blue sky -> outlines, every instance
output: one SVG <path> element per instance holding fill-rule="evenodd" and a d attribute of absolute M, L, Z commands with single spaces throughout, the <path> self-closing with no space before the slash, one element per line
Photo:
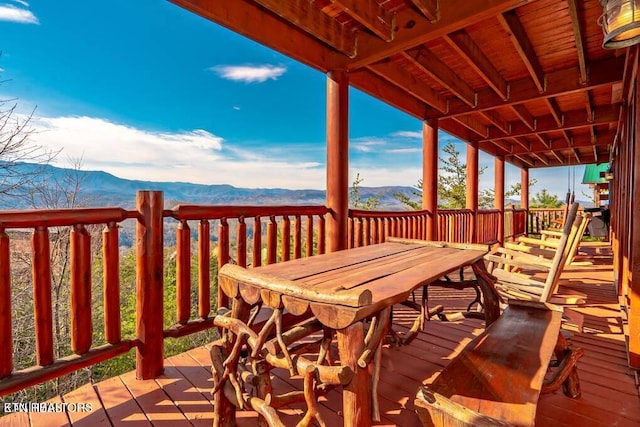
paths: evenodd
<path fill-rule="evenodd" d="M 164 181 L 186 181 L 210 184 L 225 183 L 247 187 L 325 188 L 325 75 L 163 0 L 142 1 L 116 0 L 105 3 L 74 0 L 0 0 L 0 81 L 0 98 L 17 98 L 18 110 L 23 115 L 35 109 L 33 142 L 47 148 L 63 150 L 55 162 L 68 167 L 70 158 L 82 157 L 84 169 L 106 171 L 125 178 Z M 414 185 L 421 174 L 421 122 L 354 89 L 350 93 L 350 176 L 360 173 L 365 186 Z M 530 172 L 538 181 L 532 194 L 544 187 L 564 198 L 568 184 L 566 167 Z M 480 163 L 488 168 L 481 178 L 481 188 L 493 185 L 493 157 L 481 153 Z M 519 168 L 507 166 L 507 186 L 520 180 Z M 441 147 L 453 137 L 440 134 Z M 577 184 L 576 194 L 590 190 Z M 583 168 L 575 168 L 579 184 Z M 464 157 L 464 144 L 458 147 Z"/>

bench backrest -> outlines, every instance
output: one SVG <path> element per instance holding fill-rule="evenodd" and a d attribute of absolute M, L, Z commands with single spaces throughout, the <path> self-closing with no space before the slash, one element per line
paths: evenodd
<path fill-rule="evenodd" d="M 577 237 L 584 219 L 581 215 L 577 215 L 579 203 L 573 203 L 568 212 L 560 241 L 552 262 L 551 268 L 546 279 L 544 289 L 540 300 L 544 302 L 548 302 L 557 289 L 562 271 L 570 256 L 574 243 L 578 244 L 577 239 L 583 236 Z"/>

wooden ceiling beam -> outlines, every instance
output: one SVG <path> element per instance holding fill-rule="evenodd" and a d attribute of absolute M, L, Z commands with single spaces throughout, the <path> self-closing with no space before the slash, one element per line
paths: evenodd
<path fill-rule="evenodd" d="M 598 158 L 598 153 L 597 148 L 594 144 L 593 148 L 593 152 L 595 161 L 595 163 L 599 163 Z"/>
<path fill-rule="evenodd" d="M 465 27 L 481 22 L 505 11 L 510 10 L 522 4 L 522 0 L 476 0 L 472 1 L 466 0 L 448 0 L 439 2 L 440 10 L 440 19 L 433 24 L 420 13 L 411 8 L 406 8 L 396 15 L 395 27 L 398 29 L 392 42 L 386 42 L 374 37 L 368 40 L 358 39 L 358 56 L 346 64 L 347 70 L 353 70 L 373 63 L 439 38 Z"/>
<path fill-rule="evenodd" d="M 523 104 L 516 104 L 510 106 L 511 108 L 519 118 L 530 130 L 534 130 L 536 128 L 536 124 L 535 120 L 531 114 Z"/>
<path fill-rule="evenodd" d="M 583 135 L 572 137 L 572 143 L 567 142 L 564 138 L 560 138 L 549 141 L 551 150 L 569 150 L 573 148 L 580 148 L 596 146 L 605 147 L 612 143 L 615 135 L 615 131 L 608 131 L 599 135 L 596 144 L 592 143 L 590 135 Z M 531 152 L 535 152 L 542 153 L 550 151 L 549 146 L 538 141 L 534 141 L 527 150 L 522 147 L 514 147 L 513 154 L 525 154 Z"/>
<path fill-rule="evenodd" d="M 439 18 L 439 9 L 438 0 L 412 0 L 412 2 L 419 11 L 428 19 L 432 22 L 436 22 Z"/>
<path fill-rule="evenodd" d="M 430 105 L 442 113 L 446 111 L 447 107 L 447 101 L 434 91 L 427 85 L 416 79 L 409 73 L 407 73 L 405 68 L 398 63 L 393 61 L 385 61 L 366 67 L 371 71 L 393 84 L 405 90 L 417 98 Z"/>
<path fill-rule="evenodd" d="M 550 149 L 551 147 L 551 141 L 542 135 L 538 133 L 534 134 L 545 147 Z"/>
<path fill-rule="evenodd" d="M 535 163 L 534 162 L 523 155 L 521 154 L 513 154 L 512 156 L 518 159 L 525 164 L 531 167 L 535 167 Z"/>
<path fill-rule="evenodd" d="M 435 55 L 426 48 L 416 48 L 403 53 L 402 56 L 408 60 L 423 72 L 429 75 L 467 104 L 472 107 L 476 105 L 476 98 L 474 90 L 465 82 L 457 77 L 455 73 L 449 68 Z"/>
<path fill-rule="evenodd" d="M 593 121 L 595 117 L 594 107 L 590 91 L 588 90 L 587 90 L 584 92 L 585 96 L 585 106 L 587 114 L 588 120 Z"/>
<path fill-rule="evenodd" d="M 546 90 L 545 85 L 545 78 L 543 70 L 536 55 L 531 42 L 525 31 L 523 26 L 518 17 L 515 11 L 509 11 L 502 14 L 498 15 L 498 19 L 505 30 L 508 34 L 514 46 L 522 59 L 538 90 L 543 93 Z"/>
<path fill-rule="evenodd" d="M 560 165 L 564 165 L 565 164 L 563 159 L 562 158 L 557 152 L 552 150 L 551 153 L 557 160 Z"/>
<path fill-rule="evenodd" d="M 574 156 L 579 164 L 581 163 L 581 159 L 578 150 L 576 148 L 572 148 L 572 152 Z"/>
<path fill-rule="evenodd" d="M 476 108 L 472 108 L 460 101 L 452 100 L 448 113 L 434 118 L 451 117 L 476 111 L 480 111 L 518 104 L 529 101 L 543 99 L 594 89 L 621 81 L 624 65 L 624 57 L 620 56 L 590 63 L 587 83 L 583 86 L 579 82 L 579 71 L 576 66 L 548 73 L 546 77 L 547 83 L 547 90 L 542 95 L 532 83 L 530 77 L 509 82 L 509 99 L 505 101 L 495 94 L 494 90 L 489 88 L 478 91 L 478 104 Z"/>
<path fill-rule="evenodd" d="M 545 98 L 545 102 L 549 108 L 550 111 L 552 116 L 556 122 L 558 126 L 558 127 L 562 127 L 563 121 L 563 115 L 555 99 L 551 98 Z"/>
<path fill-rule="evenodd" d="M 453 119 L 444 119 L 439 121 L 439 129 L 440 129 L 452 135 L 465 142 L 477 139 L 477 134 Z"/>
<path fill-rule="evenodd" d="M 316 38 L 284 21 L 251 1 L 245 0 L 237 0 L 232 2 L 224 1 L 194 0 L 169 0 L 181 7 L 227 28 L 250 39 L 258 41 L 266 46 L 323 72 L 340 67 L 347 59 L 341 54 L 330 49 Z"/>
<path fill-rule="evenodd" d="M 351 85 L 373 97 L 382 100 L 390 105 L 415 117 L 422 120 L 428 115 L 433 113 L 432 108 L 422 101 L 412 96 L 408 95 L 406 91 L 390 83 L 367 69 L 362 69 L 349 74 L 349 81 Z"/>
<path fill-rule="evenodd" d="M 348 14 L 369 30 L 386 42 L 392 41 L 394 37 L 394 14 L 381 7 L 379 3 L 374 0 L 330 0 L 335 4 L 341 7 Z"/>
<path fill-rule="evenodd" d="M 548 160 L 543 154 L 539 153 L 532 153 L 530 154 L 541 162 L 546 166 L 550 165 Z"/>
<path fill-rule="evenodd" d="M 508 154 L 512 153 L 513 149 L 513 145 L 509 142 L 504 140 L 493 140 L 492 143 L 496 146 L 502 150 L 507 154 Z"/>
<path fill-rule="evenodd" d="M 253 0 L 258 4 L 270 10 L 270 11 L 322 41 L 350 58 L 354 58 L 357 53 L 356 33 L 352 29 L 343 25 L 325 13 L 308 0 L 292 0 L 288 1 L 272 0 Z"/>
<path fill-rule="evenodd" d="M 541 164 L 534 166 L 534 168 L 546 167 L 567 166 L 566 160 L 559 156 L 553 158 L 548 159 L 548 164 L 545 165 Z M 595 158 L 590 154 L 586 156 L 584 155 L 581 156 L 581 164 L 589 164 L 596 163 Z M 521 162 L 519 159 L 511 155 L 505 155 L 505 161 L 517 165 Z M 605 162 L 609 161 L 609 155 L 604 153 L 599 153 L 599 162 Z"/>
<path fill-rule="evenodd" d="M 580 21 L 580 17 L 579 4 L 577 0 L 567 0 L 572 22 L 572 27 L 575 39 L 580 73 L 580 83 L 584 84 L 587 80 L 587 61 L 584 43 L 584 37 Z"/>
<path fill-rule="evenodd" d="M 511 125 L 505 120 L 494 110 L 487 110 L 479 113 L 496 126 L 496 128 L 505 134 L 511 134 Z"/>
<path fill-rule="evenodd" d="M 501 99 L 506 100 L 509 96 L 509 87 L 506 81 L 500 74 L 490 61 L 465 31 L 457 31 L 445 37 L 454 50 L 458 52 L 462 57 L 466 59 L 468 64 L 483 78 Z"/>
<path fill-rule="evenodd" d="M 559 125 L 555 117 L 551 115 L 535 118 L 536 128 L 532 130 L 524 124 L 517 122 L 510 122 L 510 135 L 515 137 L 520 136 L 525 136 L 553 132 L 591 127 L 598 125 L 608 124 L 617 122 L 619 118 L 619 108 L 620 104 L 615 104 L 598 107 L 592 110 L 592 116 L 587 115 L 586 111 L 582 109 L 570 111 L 563 114 Z M 503 136 L 502 133 L 494 129 L 490 129 L 488 139 L 499 138 Z"/>
<path fill-rule="evenodd" d="M 521 138 L 507 138 L 510 140 L 514 142 L 525 150 L 521 153 L 528 153 L 531 147 L 531 144 L 525 140 Z M 512 150 L 512 153 L 516 151 Z"/>
<path fill-rule="evenodd" d="M 482 138 L 486 138 L 487 132 L 487 127 L 474 118 L 468 115 L 464 116 L 459 116 L 452 119 L 466 127 Z"/>

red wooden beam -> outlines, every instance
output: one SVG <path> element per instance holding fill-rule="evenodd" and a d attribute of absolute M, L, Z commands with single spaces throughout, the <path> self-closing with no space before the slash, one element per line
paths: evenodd
<path fill-rule="evenodd" d="M 344 11 L 383 40 L 389 42 L 393 40 L 394 30 L 394 14 L 390 13 L 377 2 L 373 0 L 332 0 L 333 3 L 342 7 Z"/>
<path fill-rule="evenodd" d="M 427 240 L 435 240 L 437 231 L 437 205 L 438 183 L 438 120 L 423 121 L 423 149 L 422 208 L 431 212 L 431 216 L 427 217 L 427 225 L 426 236 Z"/>

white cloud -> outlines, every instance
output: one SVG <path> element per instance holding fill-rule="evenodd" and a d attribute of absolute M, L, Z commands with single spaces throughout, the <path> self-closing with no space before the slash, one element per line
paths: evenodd
<path fill-rule="evenodd" d="M 265 64 L 261 65 L 222 65 L 209 68 L 223 78 L 234 81 L 239 81 L 247 83 L 257 82 L 261 83 L 270 79 L 275 80 L 287 71 L 286 67 L 282 66 L 276 66 L 269 64 Z"/>
<path fill-rule="evenodd" d="M 416 153 L 420 153 L 422 152 L 422 148 L 400 148 L 396 149 L 391 149 L 386 151 L 387 153 L 394 154 L 405 154 Z"/>
<path fill-rule="evenodd" d="M 0 21 L 5 21 L 18 23 L 31 24 L 39 24 L 39 20 L 31 11 L 8 4 L 2 4 L 0 7 Z"/>
<path fill-rule="evenodd" d="M 238 106 L 233 106 L 232 109 L 238 111 L 242 109 Z"/>
<path fill-rule="evenodd" d="M 325 188 L 325 168 L 321 163 L 309 161 L 289 161 L 281 156 L 277 158 L 257 154 L 228 145 L 223 138 L 204 130 L 197 130 L 175 133 L 155 132 L 114 123 L 103 119 L 90 117 L 56 117 L 52 118 L 34 118 L 31 123 L 36 130 L 31 139 L 34 143 L 53 150 L 64 149 L 58 157 L 61 166 L 68 166 L 63 162 L 69 158 L 82 158 L 83 168 L 87 170 L 103 170 L 122 178 L 152 181 L 180 181 L 207 184 L 229 184 L 241 187 L 274 187 L 298 189 Z"/>
<path fill-rule="evenodd" d="M 11 0 L 15 3 L 17 3 L 23 6 L 28 8 L 30 6 L 29 3 L 23 0 Z"/>
<path fill-rule="evenodd" d="M 350 140 L 350 147 L 360 152 L 373 152 L 376 147 L 381 147 L 387 144 L 387 141 L 382 139 L 367 137 L 362 137 L 358 138 Z"/>
<path fill-rule="evenodd" d="M 421 139 L 422 137 L 422 133 L 417 131 L 398 131 L 391 134 L 391 136 L 395 137 L 406 138 Z"/>
<path fill-rule="evenodd" d="M 5 70 L 4 69 L 0 67 L 0 72 L 4 72 Z"/>

